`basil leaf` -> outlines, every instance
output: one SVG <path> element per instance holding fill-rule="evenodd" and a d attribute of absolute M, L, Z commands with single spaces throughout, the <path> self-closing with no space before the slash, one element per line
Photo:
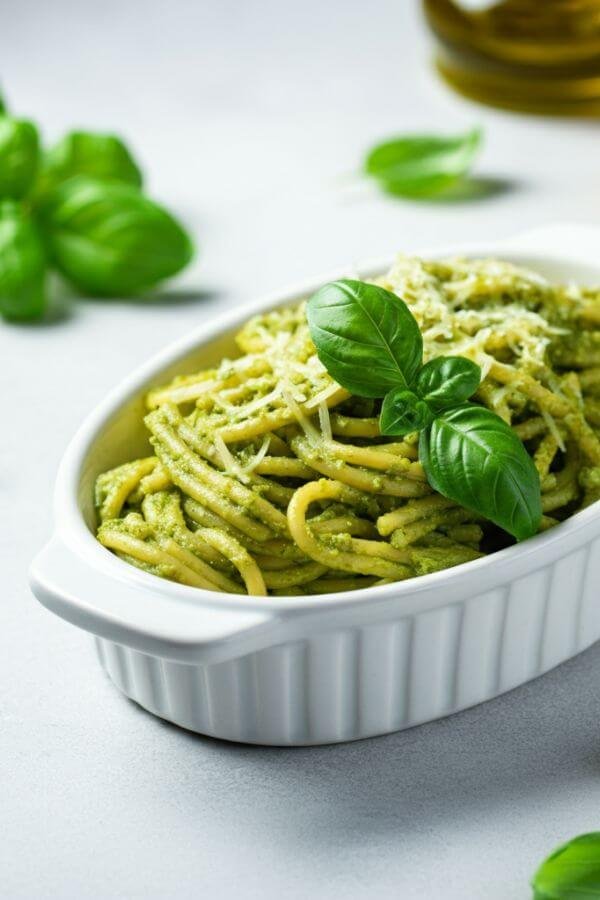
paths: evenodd
<path fill-rule="evenodd" d="M 438 410 L 463 403 L 473 395 L 479 386 L 481 378 L 481 368 L 466 357 L 456 357 L 438 357 L 425 364 L 418 374 L 415 385 L 415 390 L 433 409 Z"/>
<path fill-rule="evenodd" d="M 100 179 L 115 179 L 138 187 L 142 187 L 142 174 L 125 144 L 116 135 L 92 133 L 81 131 L 72 131 L 52 148 L 44 154 L 40 177 L 39 194 L 43 194 L 67 179 L 76 175 L 86 175 Z"/>
<path fill-rule="evenodd" d="M 530 537 L 538 531 L 542 513 L 539 476 L 533 461 L 512 429 L 498 416 L 486 408 L 471 404 L 463 404 L 452 409 L 441 412 L 428 429 L 420 433 L 419 456 L 430 484 L 436 491 L 487 518 L 520 540 Z"/>
<path fill-rule="evenodd" d="M 307 317 L 311 335 L 319 357 L 329 373 L 340 385 L 358 396 L 376 398 L 382 397 L 392 388 L 410 385 L 422 364 L 422 338 L 417 322 L 404 302 L 394 294 L 380 287 L 355 280 L 341 280 L 324 285 L 310 298 L 307 308 Z"/>
<path fill-rule="evenodd" d="M 38 165 L 39 149 L 39 142 L 37 130 L 31 122 L 18 120 L 5 116 L 0 116 L 0 198 L 20 199 L 27 193 L 34 179 Z"/>
<path fill-rule="evenodd" d="M 534 900 L 583 900 L 583 898 L 600 898 L 600 832 L 594 832 L 577 837 L 554 851 L 539 868 L 532 881 L 534 892 Z"/>
<path fill-rule="evenodd" d="M 42 241 L 33 222 L 23 211 L 20 205 L 11 201 L 5 201 L 0 204 L 0 313 L 7 319 L 16 320 L 30 320 L 42 316 L 45 304 L 45 255 Z"/>
<path fill-rule="evenodd" d="M 191 242 L 184 230 L 169 213 L 145 197 L 133 186 L 117 181 L 102 181 L 84 176 L 78 176 L 61 183 L 42 203 L 39 212 L 52 258 L 59 269 L 79 290 L 102 296 L 122 296 L 137 293 L 176 273 L 189 262 L 193 254 Z"/>
<path fill-rule="evenodd" d="M 427 403 L 410 391 L 400 388 L 389 392 L 385 397 L 382 406 L 380 417 L 380 429 L 382 434 L 403 436 L 411 432 L 420 431 L 432 422 L 433 415 Z"/>
<path fill-rule="evenodd" d="M 481 145 L 482 133 L 480 129 L 475 129 L 465 134 L 452 137 L 445 137 L 430 135 L 400 137 L 379 144 L 370 151 L 364 165 L 366 173 L 377 179 L 383 189 L 391 194 L 416 198 L 433 196 L 451 187 L 467 173 Z"/>

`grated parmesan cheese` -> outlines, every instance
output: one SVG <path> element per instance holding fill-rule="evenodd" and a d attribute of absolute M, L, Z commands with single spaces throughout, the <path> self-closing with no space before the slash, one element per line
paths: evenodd
<path fill-rule="evenodd" d="M 333 438 L 332 430 L 328 407 L 325 402 L 320 402 L 318 406 L 319 420 L 323 439 L 330 442 Z"/>

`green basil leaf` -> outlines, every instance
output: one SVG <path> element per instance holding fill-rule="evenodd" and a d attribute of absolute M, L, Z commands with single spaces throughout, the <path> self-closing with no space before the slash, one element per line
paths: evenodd
<path fill-rule="evenodd" d="M 39 142 L 37 130 L 31 122 L 14 119 L 8 116 L 0 116 L 0 198 L 20 199 L 27 193 L 33 182 L 38 167 L 39 151 Z"/>
<path fill-rule="evenodd" d="M 438 410 L 463 403 L 473 395 L 479 386 L 481 378 L 481 368 L 466 357 L 456 357 L 438 357 L 425 364 L 418 374 L 415 384 L 415 390 L 433 409 Z"/>
<path fill-rule="evenodd" d="M 45 273 L 46 263 L 43 243 L 32 220 L 24 213 L 20 205 L 11 201 L 0 202 L 0 313 L 8 320 L 29 320 L 41 317 L 45 306 Z"/>
<path fill-rule="evenodd" d="M 40 175 L 38 194 L 42 194 L 69 178 L 78 175 L 84 175 L 103 180 L 108 179 L 122 181 L 137 187 L 142 187 L 142 174 L 128 149 L 121 139 L 115 135 L 73 131 L 64 136 L 62 140 L 44 154 Z"/>
<path fill-rule="evenodd" d="M 584 898 L 600 898 L 600 831 L 582 835 L 561 846 L 550 855 L 537 871 L 532 881 L 534 892 L 534 900 L 584 900 Z"/>
<path fill-rule="evenodd" d="M 419 456 L 432 487 L 443 495 L 487 518 L 520 540 L 530 537 L 536 533 L 539 527 L 542 513 L 539 475 L 533 462 L 519 438 L 501 418 L 486 408 L 471 404 L 464 404 L 440 413 L 429 428 L 420 433 Z"/>
<path fill-rule="evenodd" d="M 383 142 L 372 149 L 365 160 L 365 172 L 377 179 L 383 189 L 392 194 L 417 198 L 433 196 L 451 187 L 467 173 L 481 145 L 482 133 L 480 129 L 475 129 L 465 134 L 452 137 L 428 135 L 405 136 Z"/>
<path fill-rule="evenodd" d="M 402 388 L 390 391 L 384 398 L 380 416 L 380 429 L 382 434 L 402 436 L 415 431 L 420 431 L 429 425 L 433 419 L 433 415 L 427 403 L 412 392 Z"/>
<path fill-rule="evenodd" d="M 394 294 L 380 287 L 355 280 L 341 280 L 324 285 L 310 298 L 307 308 L 307 317 L 311 335 L 319 357 L 329 373 L 340 385 L 358 396 L 376 398 L 381 398 L 391 389 L 400 386 L 407 387 L 413 380 L 422 363 L 422 338 L 417 322 L 404 302 Z"/>
<path fill-rule="evenodd" d="M 189 262 L 193 254 L 191 241 L 183 229 L 167 211 L 145 197 L 133 186 L 117 181 L 103 181 L 85 176 L 78 176 L 64 182 L 48 195 L 40 207 L 39 213 L 51 255 L 58 269 L 80 290 L 101 296 L 124 296 L 138 293 L 175 274 Z"/>

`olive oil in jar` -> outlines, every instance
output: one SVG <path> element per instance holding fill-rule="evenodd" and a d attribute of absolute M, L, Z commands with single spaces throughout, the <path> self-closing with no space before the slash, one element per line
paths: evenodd
<path fill-rule="evenodd" d="M 437 39 L 436 65 L 443 78 L 459 92 L 475 100 L 496 106 L 529 112 L 563 115 L 600 116 L 600 0 L 454 0 L 423 0 L 426 17 Z"/>

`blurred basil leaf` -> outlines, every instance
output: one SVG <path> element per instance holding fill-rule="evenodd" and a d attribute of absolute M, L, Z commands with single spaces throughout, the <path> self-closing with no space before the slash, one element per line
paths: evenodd
<path fill-rule="evenodd" d="M 58 269 L 81 291 L 100 296 L 125 296 L 141 292 L 181 270 L 192 258 L 193 248 L 189 237 L 175 219 L 161 207 L 145 197 L 134 186 L 117 181 L 104 181 L 86 176 L 77 176 L 62 183 L 47 196 L 38 210 L 51 256 Z"/>
<path fill-rule="evenodd" d="M 35 225 L 19 204 L 11 201 L 2 201 L 0 205 L 0 312 L 5 319 L 18 320 L 28 320 L 39 318 L 43 313 L 45 305 L 45 273 L 46 263 L 43 243 Z"/>
<path fill-rule="evenodd" d="M 555 850 L 544 862 L 537 871 L 532 881 L 534 892 L 534 900 L 583 900 L 583 898 L 600 898 L 600 831 L 579 836 Z"/>
<path fill-rule="evenodd" d="M 0 115 L 0 199 L 20 199 L 27 193 L 33 182 L 37 170 L 39 158 L 39 141 L 37 129 L 30 121 L 17 120 L 5 115 Z"/>
<path fill-rule="evenodd" d="M 482 143 L 482 130 L 474 129 L 465 134 L 451 137 L 428 135 L 411 135 L 400 137 L 378 144 L 368 153 L 364 165 L 366 173 L 374 177 L 385 191 L 391 194 L 413 198 L 425 198 L 437 195 L 451 187 L 467 173 Z"/>
<path fill-rule="evenodd" d="M 104 180 L 108 179 L 122 181 L 137 187 L 142 187 L 142 174 L 127 147 L 121 139 L 115 135 L 94 133 L 82 131 L 72 131 L 43 155 L 38 194 L 43 194 L 67 179 L 76 175 L 85 175 Z"/>

